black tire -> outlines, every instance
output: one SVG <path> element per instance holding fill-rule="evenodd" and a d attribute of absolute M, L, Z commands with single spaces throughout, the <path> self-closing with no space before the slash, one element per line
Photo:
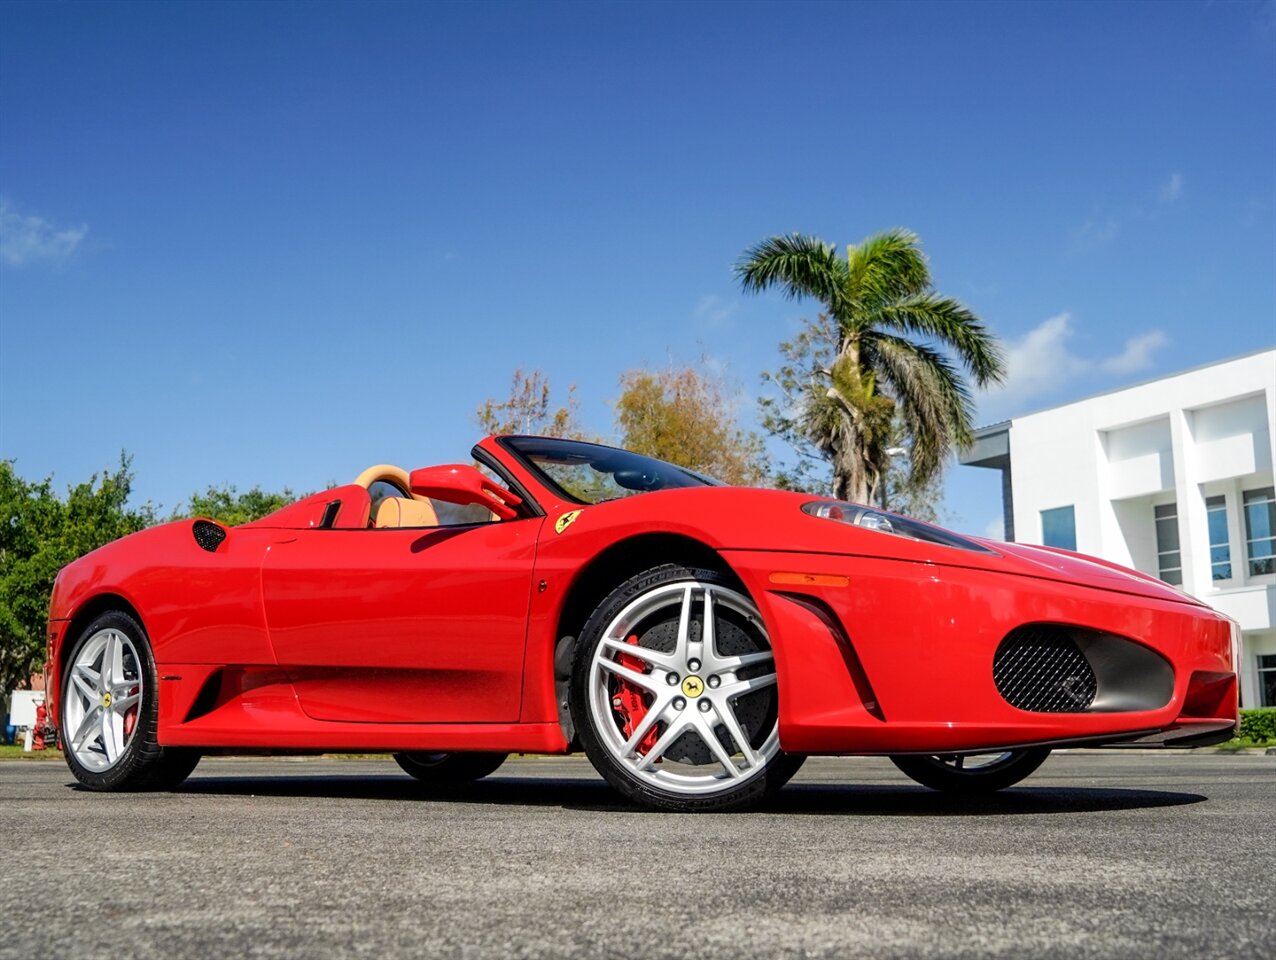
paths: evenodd
<path fill-rule="evenodd" d="M 198 749 L 166 747 L 161 749 L 163 754 L 149 766 L 136 789 L 159 791 L 172 790 L 181 785 L 190 775 L 200 762 L 202 755 Z"/>
<path fill-rule="evenodd" d="M 75 639 L 64 659 L 58 727 L 68 766 L 77 780 L 88 789 L 99 791 L 160 790 L 173 789 L 188 777 L 200 760 L 199 751 L 183 748 L 161 747 L 158 743 L 158 690 L 155 663 L 146 633 L 136 619 L 121 611 L 108 611 L 94 618 Z M 106 631 L 128 640 L 121 658 L 130 682 L 139 681 L 139 700 L 129 728 L 124 717 L 126 743 L 113 760 L 109 760 L 105 742 L 99 737 L 77 747 L 76 730 L 72 728 L 72 714 L 79 709 L 81 722 L 88 716 L 83 708 L 86 697 L 74 688 L 72 675 L 81 653 Z M 96 760 L 95 743 L 101 743 L 102 759 Z M 105 705 L 97 705 L 101 710 L 109 709 L 110 699 L 105 697 Z"/>
<path fill-rule="evenodd" d="M 780 789 L 797 771 L 805 758 L 778 750 L 761 765 L 738 780 L 724 779 L 722 788 L 710 787 L 694 794 L 666 788 L 643 779 L 618 759 L 603 738 L 616 739 L 616 731 L 601 731 L 595 718 L 598 708 L 591 706 L 591 676 L 595 655 L 614 619 L 632 602 L 667 585 L 690 581 L 712 588 L 721 588 L 753 605 L 740 583 L 719 571 L 668 564 L 638 574 L 617 587 L 597 607 L 582 630 L 575 650 L 570 688 L 570 706 L 573 723 L 585 751 L 597 771 L 624 797 L 644 807 L 680 812 L 729 812 L 755 806 Z M 771 698 L 753 729 L 741 723 L 740 727 L 757 750 L 756 741 L 778 737 L 778 686 L 770 686 Z M 739 635 L 747 636 L 751 622 L 758 653 L 771 647 L 759 618 L 736 618 L 730 627 Z M 668 619 L 660 612 L 653 614 L 654 630 L 667 630 Z M 701 691 L 689 697 L 710 699 L 707 680 L 701 682 Z M 680 741 L 673 741 L 654 764 L 665 760 L 670 749 L 677 748 Z M 624 719 L 607 716 L 601 722 L 621 725 Z M 722 634 L 724 628 L 720 622 L 714 633 Z M 711 749 L 701 736 L 705 750 Z"/>
<path fill-rule="evenodd" d="M 889 758 L 898 768 L 916 782 L 935 790 L 956 794 L 976 795 L 996 792 L 1018 783 L 1036 771 L 1051 753 L 1050 748 L 1030 748 L 1004 752 L 984 764 L 966 767 L 963 761 L 980 758 L 979 754 L 966 757 L 954 755 L 900 755 Z"/>
<path fill-rule="evenodd" d="M 440 788 L 454 787 L 475 781 L 494 773 L 508 757 L 508 753 L 436 753 L 415 752 L 411 753 L 394 753 L 394 759 L 404 771 L 423 783 Z"/>

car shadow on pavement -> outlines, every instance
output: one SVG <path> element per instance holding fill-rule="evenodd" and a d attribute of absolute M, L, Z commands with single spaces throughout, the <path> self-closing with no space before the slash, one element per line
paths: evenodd
<path fill-rule="evenodd" d="M 1207 797 L 1200 794 L 1136 788 L 1020 786 L 985 795 L 964 796 L 941 793 L 917 786 L 861 785 L 838 785 L 799 783 L 789 785 L 761 809 L 766 811 L 796 814 L 857 814 L 881 816 L 938 816 L 945 817 L 1031 814 L 1035 815 L 1117 811 L 1189 805 L 1206 801 Z"/>
<path fill-rule="evenodd" d="M 900 816 L 985 816 L 1062 814 L 1156 808 L 1187 805 L 1207 801 L 1205 795 L 1174 791 L 1118 787 L 1020 786 L 989 795 L 973 797 L 953 796 L 910 785 L 849 785 L 800 782 L 789 785 L 754 812 L 766 814 Z M 647 812 L 623 799 L 603 781 L 583 778 L 505 777 L 497 775 L 461 788 L 439 791 L 402 776 L 274 776 L 194 777 L 176 791 L 183 794 L 461 803 L 559 808 L 599 812 Z"/>
<path fill-rule="evenodd" d="M 498 774 L 475 783 L 447 788 L 432 787 L 405 776 L 302 775 L 298 776 L 195 776 L 177 788 L 174 793 L 196 795 L 281 797 L 402 801 L 428 801 L 519 806 L 552 806 L 560 808 L 635 811 L 640 809 L 624 800 L 601 779 L 530 777 L 502 777 Z"/>

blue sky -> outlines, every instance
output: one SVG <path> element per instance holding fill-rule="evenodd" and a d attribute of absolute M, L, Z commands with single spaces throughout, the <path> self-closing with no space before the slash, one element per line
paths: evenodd
<path fill-rule="evenodd" d="M 485 397 L 505 395 L 514 368 L 541 368 L 560 391 L 575 382 L 588 425 L 609 434 L 618 375 L 630 366 L 706 361 L 730 379 L 743 420 L 753 421 L 759 376 L 813 305 L 740 294 L 730 268 L 743 249 L 768 235 L 801 230 L 844 245 L 894 225 L 920 233 L 940 289 L 967 302 L 1008 343 L 1012 377 L 1006 389 L 980 399 L 985 422 L 1276 343 L 1276 5 L 1270 2 L 1131 4 L 154 4 L 6 3 L 0 6 L 0 449 L 27 478 L 52 474 L 61 487 L 113 463 L 122 448 L 135 454 L 136 496 L 171 508 L 210 482 L 314 489 L 382 460 L 411 466 L 464 459 L 478 432 L 472 412 Z M 960 466 L 949 473 L 948 509 L 957 527 L 983 533 L 1001 513 L 996 475 Z"/>

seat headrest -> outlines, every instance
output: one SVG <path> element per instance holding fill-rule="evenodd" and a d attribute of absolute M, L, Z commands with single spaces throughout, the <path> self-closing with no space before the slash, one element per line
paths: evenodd
<path fill-rule="evenodd" d="M 374 525 L 378 528 L 410 528 L 438 526 L 438 517 L 430 502 L 396 497 L 387 497 L 379 504 Z"/>

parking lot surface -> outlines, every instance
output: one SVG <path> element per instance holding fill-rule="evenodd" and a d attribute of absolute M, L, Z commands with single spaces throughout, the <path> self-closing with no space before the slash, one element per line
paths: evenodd
<path fill-rule="evenodd" d="M 7 824 L 0 873 L 10 904 L 0 915 L 0 957 L 378 957 L 768 958 L 773 957 L 1276 957 L 1276 757 L 1208 752 L 1147 754 L 1058 752 L 1024 785 L 984 800 L 955 800 L 914 785 L 882 759 L 813 759 L 767 809 L 747 814 L 679 815 L 648 813 L 624 804 L 581 759 L 511 759 L 496 775 L 457 797 L 426 794 L 391 761 L 206 759 L 183 788 L 171 794 L 95 794 L 78 789 L 61 762 L 0 761 L 0 808 Z"/>

